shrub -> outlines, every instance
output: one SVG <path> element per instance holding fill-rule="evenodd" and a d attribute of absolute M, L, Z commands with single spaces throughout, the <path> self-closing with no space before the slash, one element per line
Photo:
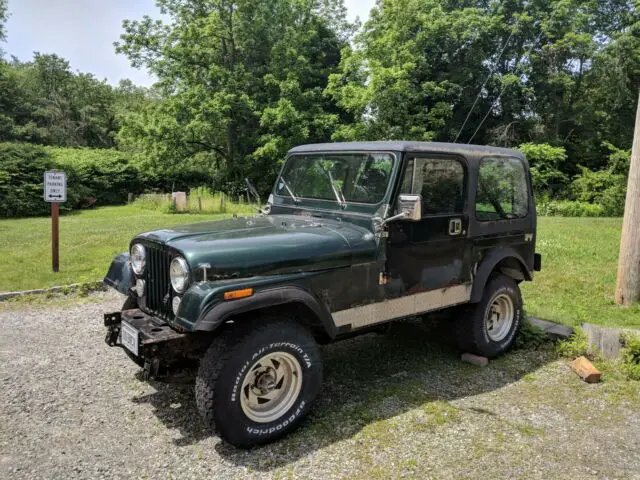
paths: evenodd
<path fill-rule="evenodd" d="M 599 204 L 593 204 L 585 202 L 562 200 L 544 200 L 537 203 L 537 211 L 539 215 L 546 216 L 577 217 L 600 217 L 607 216 L 607 212 L 603 206 Z"/>
<path fill-rule="evenodd" d="M 587 202 L 601 205 L 604 211 L 606 216 L 621 216 L 624 211 L 627 178 L 623 175 L 614 173 L 610 170 L 592 171 L 581 166 L 581 175 L 576 176 L 571 185 L 571 190 L 576 199 L 581 202 Z"/>
<path fill-rule="evenodd" d="M 524 349 L 525 350 L 535 350 L 550 340 L 549 338 L 543 330 L 533 324 L 526 318 L 519 330 L 514 343 L 514 348 L 518 350 Z"/>
<path fill-rule="evenodd" d="M 39 215 L 44 215 L 48 213 L 50 208 L 43 198 L 43 182 L 44 172 L 55 168 L 55 164 L 43 148 L 36 145 L 11 143 L 0 143 L 0 217 L 15 217 Z"/>
<path fill-rule="evenodd" d="M 632 333 L 627 333 L 620 336 L 623 346 L 621 353 L 622 359 L 622 371 L 631 379 L 640 381 L 640 335 L 630 334 Z"/>
<path fill-rule="evenodd" d="M 611 152 L 608 159 L 608 165 L 606 169 L 594 171 L 579 166 L 581 173 L 575 177 L 570 187 L 570 191 L 575 199 L 582 202 L 587 202 L 601 205 L 606 216 L 622 216 L 624 212 L 628 172 L 631 152 L 627 150 L 620 150 L 610 144 L 605 144 Z"/>
<path fill-rule="evenodd" d="M 66 148 L 52 147 L 46 147 L 46 150 L 59 168 L 71 173 L 69 184 L 73 184 L 82 197 L 96 197 L 98 205 L 107 205 L 125 203 L 130 192 L 137 194 L 142 192 L 145 187 L 141 180 L 140 170 L 131 161 L 131 155 L 111 149 Z"/>
<path fill-rule="evenodd" d="M 574 359 L 581 356 L 584 356 L 593 360 L 596 356 L 596 353 L 594 349 L 590 344 L 586 333 L 582 328 L 576 327 L 573 334 L 568 339 L 560 341 L 557 345 L 557 351 L 560 356 L 567 358 Z"/>
<path fill-rule="evenodd" d="M 567 161 L 567 156 L 564 148 L 560 147 L 554 147 L 548 144 L 540 144 L 526 143 L 519 146 L 519 150 L 524 154 L 529 162 L 533 187 L 535 192 L 539 195 L 547 194 L 552 196 L 565 186 L 569 182 L 569 178 L 561 171 L 563 164 Z"/>

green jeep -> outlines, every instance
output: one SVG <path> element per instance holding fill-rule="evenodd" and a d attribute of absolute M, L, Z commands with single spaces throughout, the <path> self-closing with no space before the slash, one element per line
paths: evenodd
<path fill-rule="evenodd" d="M 533 272 L 540 269 L 541 257 L 535 253 L 536 214 L 528 165 L 522 154 L 508 149 L 469 145 L 398 141 L 394 142 L 339 143 L 298 146 L 290 151 L 263 212 L 254 216 L 177 227 L 140 234 L 131 241 L 130 252 L 115 257 L 104 282 L 128 296 L 121 311 L 105 315 L 106 343 L 122 348 L 143 369 L 145 378 L 165 379 L 196 366 L 195 393 L 197 407 L 204 420 L 232 445 L 246 447 L 269 442 L 292 431 L 310 410 L 322 384 L 322 359 L 317 345 L 380 329 L 386 323 L 463 304 L 454 317 L 460 350 L 488 357 L 498 356 L 511 346 L 523 318 L 519 282 L 533 279 Z"/>

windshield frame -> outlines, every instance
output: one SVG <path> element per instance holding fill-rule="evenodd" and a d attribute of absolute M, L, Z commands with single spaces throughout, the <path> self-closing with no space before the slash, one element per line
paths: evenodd
<path fill-rule="evenodd" d="M 286 157 L 276 179 L 272 191 L 272 195 L 276 198 L 291 201 L 291 205 L 280 203 L 280 205 L 289 206 L 299 208 L 303 207 L 310 208 L 314 208 L 314 203 L 329 204 L 341 210 L 348 210 L 350 206 L 361 207 L 375 211 L 381 205 L 391 203 L 387 200 L 393 189 L 396 182 L 400 164 L 398 152 L 387 150 L 321 150 L 316 151 L 289 153 Z M 336 199 L 326 199 L 302 196 L 294 190 L 294 193 L 300 202 L 296 203 L 290 195 L 282 195 L 277 193 L 276 188 L 288 163 L 293 157 L 304 156 L 338 155 L 341 154 L 360 154 L 364 155 L 373 154 L 381 154 L 390 155 L 392 162 L 392 167 L 386 189 L 379 202 L 375 203 L 348 201 L 347 199 L 345 209 L 341 208 L 336 201 Z M 289 181 L 285 177 L 285 182 Z"/>

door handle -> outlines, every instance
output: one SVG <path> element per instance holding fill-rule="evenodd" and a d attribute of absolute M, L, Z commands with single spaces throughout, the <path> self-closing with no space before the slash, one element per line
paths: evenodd
<path fill-rule="evenodd" d="M 454 218 L 456 219 L 450 219 L 449 224 L 449 235 L 454 236 L 460 235 L 462 231 L 462 220 L 458 218 Z"/>

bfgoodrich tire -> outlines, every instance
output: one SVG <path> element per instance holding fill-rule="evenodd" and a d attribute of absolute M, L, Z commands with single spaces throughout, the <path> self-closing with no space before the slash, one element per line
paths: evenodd
<path fill-rule="evenodd" d="M 320 389 L 322 381 L 322 363 L 318 346 L 309 331 L 301 325 L 287 319 L 270 317 L 246 323 L 238 322 L 231 329 L 215 339 L 201 361 L 196 380 L 195 394 L 197 407 L 203 419 L 227 441 L 237 447 L 246 448 L 270 442 L 287 434 L 297 427 L 310 409 Z"/>
<path fill-rule="evenodd" d="M 499 274 L 491 277 L 485 288 L 482 299 L 479 303 L 471 305 L 461 313 L 456 322 L 456 330 L 458 346 L 464 351 L 491 358 L 502 354 L 512 346 L 519 328 L 522 322 L 522 297 L 517 283 L 512 278 Z"/>

